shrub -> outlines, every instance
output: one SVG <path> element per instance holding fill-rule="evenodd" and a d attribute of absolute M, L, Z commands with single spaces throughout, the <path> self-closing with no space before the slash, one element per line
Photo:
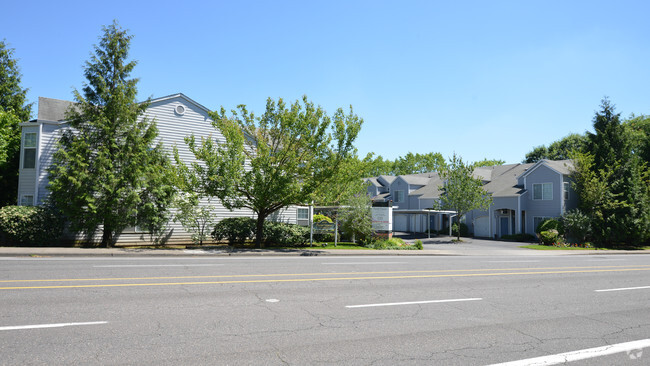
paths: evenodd
<path fill-rule="evenodd" d="M 542 232 L 543 231 L 553 230 L 557 230 L 560 235 L 564 234 L 564 228 L 562 224 L 562 222 L 557 219 L 553 218 L 549 218 L 542 221 L 536 229 L 536 233 L 538 234 Z"/>
<path fill-rule="evenodd" d="M 316 223 L 323 221 L 330 223 L 333 223 L 332 219 L 329 217 L 322 214 L 315 214 L 313 217 L 313 222 Z"/>
<path fill-rule="evenodd" d="M 414 246 L 415 246 L 417 250 L 423 250 L 423 242 L 419 239 L 418 239 L 414 242 Z"/>
<path fill-rule="evenodd" d="M 265 221 L 263 230 L 264 236 L 263 241 L 268 244 L 273 244 L 281 246 L 297 246 L 305 244 L 309 237 L 309 229 L 298 225 L 278 222 Z M 212 233 L 212 237 L 217 241 L 226 239 L 230 244 L 239 243 L 244 243 L 248 240 L 255 240 L 256 219 L 248 218 L 242 218 L 226 218 L 217 223 Z"/>
<path fill-rule="evenodd" d="M 377 240 L 373 242 L 367 243 L 363 246 L 373 249 L 401 250 L 422 250 L 422 245 L 421 241 L 418 247 L 417 242 L 413 245 L 406 244 L 403 240 L 399 238 L 394 237 L 390 239 L 385 239 Z"/>
<path fill-rule="evenodd" d="M 465 223 L 460 223 L 460 236 L 464 237 L 468 237 L 469 236 L 469 232 L 468 227 Z M 452 225 L 452 236 L 458 236 L 458 223 L 454 222 Z M 449 232 L 449 228 L 448 226 L 439 232 L 441 233 L 439 234 L 447 235 Z"/>
<path fill-rule="evenodd" d="M 591 233 L 591 221 L 589 217 L 577 209 L 572 211 L 566 212 L 562 218 L 562 221 L 567 239 L 572 242 L 584 242 Z"/>
<path fill-rule="evenodd" d="M 364 192 L 350 197 L 344 202 L 344 205 L 339 213 L 339 221 L 343 230 L 347 236 L 356 240 L 363 244 L 370 243 L 375 240 L 373 239 L 374 232 L 372 228 L 371 200 L 366 194 L 364 189 Z"/>
<path fill-rule="evenodd" d="M 281 246 L 298 246 L 306 244 L 309 238 L 309 229 L 305 227 L 293 224 L 266 221 L 264 224 L 264 241 L 268 244 L 273 244 Z"/>
<path fill-rule="evenodd" d="M 539 233 L 539 237 L 542 244 L 547 245 L 552 245 L 557 242 L 560 236 L 559 235 L 558 231 L 554 229 L 550 229 L 550 230 L 543 231 Z"/>
<path fill-rule="evenodd" d="M 256 225 L 256 220 L 251 218 L 243 217 L 238 218 L 227 218 L 222 220 L 216 224 L 214 229 L 211 234 L 213 239 L 216 241 L 227 239 L 230 244 L 237 243 L 244 243 L 246 240 L 253 239 Z"/>
<path fill-rule="evenodd" d="M 0 243 L 4 244 L 23 245 L 55 245 L 59 243 L 64 227 L 64 220 L 62 216 L 50 208 L 43 206 L 6 206 L 0 209 Z"/>

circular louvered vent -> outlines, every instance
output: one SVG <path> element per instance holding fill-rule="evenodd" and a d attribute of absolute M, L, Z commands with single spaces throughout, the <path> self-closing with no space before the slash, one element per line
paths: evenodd
<path fill-rule="evenodd" d="M 175 107 L 175 113 L 179 115 L 184 115 L 185 111 L 185 107 L 181 105 L 179 105 Z"/>

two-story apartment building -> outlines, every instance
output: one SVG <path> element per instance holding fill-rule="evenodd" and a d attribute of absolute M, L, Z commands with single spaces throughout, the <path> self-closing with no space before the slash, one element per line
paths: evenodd
<path fill-rule="evenodd" d="M 493 203 L 487 211 L 473 210 L 460 219 L 467 224 L 470 232 L 477 237 L 497 237 L 518 233 L 534 234 L 536 226 L 545 218 L 560 217 L 566 211 L 577 207 L 577 198 L 571 187 L 569 175 L 573 166 L 571 160 L 554 161 L 542 160 L 534 164 L 513 164 L 476 168 L 473 173 L 474 177 L 482 180 L 484 189 L 493 196 Z M 435 214 L 429 215 L 424 213 L 439 201 L 444 180 L 435 172 L 391 177 L 382 176 L 368 179 L 368 193 L 376 201 L 392 200 L 394 216 L 394 231 L 425 232 L 428 227 L 439 231 L 447 225 L 447 216 Z"/>
<path fill-rule="evenodd" d="M 57 142 L 64 130 L 68 128 L 64 114 L 73 102 L 40 97 L 38 105 L 38 114 L 36 119 L 22 123 L 22 139 L 19 174 L 18 205 L 42 205 L 48 195 L 48 171 L 51 164 L 53 154 L 58 148 Z M 178 148 L 181 159 L 188 164 L 196 159 L 184 142 L 185 137 L 193 134 L 199 138 L 223 139 L 223 137 L 212 125 L 208 109 L 181 93 L 152 100 L 145 113 L 145 117 L 156 122 L 159 133 L 158 140 L 171 152 L 174 145 Z M 205 199 L 199 204 L 209 205 L 217 220 L 229 217 L 254 217 L 252 211 L 244 209 L 229 211 L 216 199 Z M 125 231 L 118 239 L 117 243 L 149 243 L 152 239 L 149 234 L 137 228 L 132 228 Z M 163 237 L 167 242 L 188 241 L 190 236 L 178 222 L 170 221 Z M 296 223 L 297 213 L 295 206 L 277 213 L 272 219 L 285 222 Z"/>

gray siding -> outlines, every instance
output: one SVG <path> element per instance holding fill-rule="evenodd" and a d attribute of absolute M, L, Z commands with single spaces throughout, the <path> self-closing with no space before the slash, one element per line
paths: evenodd
<path fill-rule="evenodd" d="M 527 233 L 534 234 L 535 229 L 534 224 L 534 217 L 560 217 L 562 214 L 562 201 L 563 189 L 562 191 L 563 176 L 544 165 L 541 165 L 528 174 L 525 180 L 528 193 L 523 196 L 522 201 L 526 201 L 526 223 L 525 225 Z M 552 196 L 551 200 L 534 200 L 533 185 L 538 183 L 552 183 L 553 187 Z"/>
<path fill-rule="evenodd" d="M 38 192 L 38 204 L 42 204 L 49 194 L 48 187 L 49 181 L 48 176 L 50 167 L 52 163 L 53 155 L 58 148 L 58 140 L 65 129 L 65 125 L 55 124 L 43 124 L 41 138 L 41 144 L 40 149 L 41 153 L 41 157 L 39 161 Z"/>
<path fill-rule="evenodd" d="M 405 209 L 409 208 L 408 184 L 400 178 L 397 178 L 390 186 L 390 193 L 393 200 L 393 205 L 398 207 L 400 209 Z M 403 195 L 404 201 L 402 202 L 395 202 L 395 191 L 403 191 Z"/>

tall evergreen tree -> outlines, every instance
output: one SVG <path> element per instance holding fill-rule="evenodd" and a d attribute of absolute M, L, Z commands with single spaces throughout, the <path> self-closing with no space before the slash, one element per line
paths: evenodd
<path fill-rule="evenodd" d="M 154 233 L 167 222 L 166 209 L 173 197 L 174 190 L 171 181 L 169 161 L 160 143 L 154 143 L 158 133 L 155 122 L 142 116 L 149 103 L 136 103 L 138 79 L 129 77 L 137 62 L 127 60 L 131 36 L 115 22 L 111 25 L 103 28 L 103 33 L 92 57 L 85 65 L 85 74 L 87 81 L 82 94 L 75 90 L 76 106 L 68 111 L 67 120 L 71 129 L 65 131 L 60 141 L 60 149 L 55 153 L 50 175 L 51 200 L 69 219 L 73 230 L 84 233 L 89 239 L 102 229 L 102 245 L 113 246 L 117 237 L 125 228 L 132 226 L 146 227 Z"/>
<path fill-rule="evenodd" d="M 20 155 L 20 130 L 19 123 L 30 119 L 32 104 L 26 104 L 26 96 L 27 90 L 21 87 L 21 76 L 17 61 L 14 57 L 14 49 L 8 47 L 4 39 L 0 44 L 0 207 L 17 203 L 17 197 L 18 175 Z"/>
<path fill-rule="evenodd" d="M 630 245 L 644 244 L 650 237 L 650 173 L 642 155 L 634 152 L 634 144 L 620 119 L 620 114 L 615 112 L 615 108 L 606 97 L 601 104 L 601 110 L 597 112 L 593 119 L 594 133 L 588 133 L 587 153 L 575 155 L 576 169 L 574 177 L 582 211 L 592 218 L 592 226 L 596 242 L 607 245 L 615 245 L 619 243 Z"/>

